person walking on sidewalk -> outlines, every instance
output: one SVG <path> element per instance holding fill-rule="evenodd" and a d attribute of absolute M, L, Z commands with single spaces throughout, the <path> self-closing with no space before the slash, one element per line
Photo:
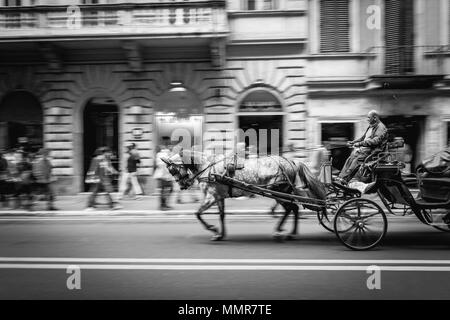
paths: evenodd
<path fill-rule="evenodd" d="M 90 189 L 91 194 L 88 199 L 88 206 L 86 210 L 90 211 L 95 208 L 95 201 L 98 193 L 102 191 L 105 192 L 109 202 L 110 207 L 114 210 L 123 208 L 118 204 L 118 202 L 112 197 L 111 193 L 113 192 L 112 181 L 112 175 L 118 174 L 112 165 L 110 159 L 112 154 L 110 148 L 106 147 L 102 147 L 97 149 L 92 160 L 89 170 L 87 173 L 86 182 L 92 185 Z"/>
<path fill-rule="evenodd" d="M 45 195 L 47 202 L 47 206 L 48 210 L 57 210 L 54 206 L 54 202 L 55 198 L 53 189 L 52 184 L 55 180 L 52 174 L 53 167 L 50 161 L 49 156 L 49 150 L 47 149 L 41 148 L 32 164 L 32 170 L 36 185 L 37 189 L 43 194 Z"/>
<path fill-rule="evenodd" d="M 142 196 L 143 192 L 138 180 L 137 175 L 137 171 L 139 166 L 141 162 L 139 154 L 136 148 L 136 144 L 133 143 L 127 147 L 128 151 L 127 165 L 125 170 L 122 175 L 120 187 L 120 200 L 124 197 L 127 191 L 128 187 L 128 181 L 130 180 L 134 191 L 135 197 L 134 199 L 138 199 Z"/>
<path fill-rule="evenodd" d="M 32 188 L 33 180 L 31 159 L 31 155 L 26 153 L 22 150 L 18 150 L 15 154 L 16 160 L 16 167 L 15 188 L 16 208 L 23 207 L 29 211 L 33 210 L 32 209 Z"/>
<path fill-rule="evenodd" d="M 163 146 L 157 154 L 156 153 L 155 162 L 156 168 L 154 173 L 154 177 L 158 182 L 158 186 L 160 189 L 160 210 L 165 211 L 172 209 L 168 204 L 168 199 L 173 190 L 173 178 L 168 170 L 166 165 L 161 159 L 170 157 L 170 151 L 167 146 Z"/>
<path fill-rule="evenodd" d="M 191 201 L 195 203 L 199 201 L 198 196 L 197 198 L 196 192 L 198 192 L 198 184 L 193 185 L 190 189 L 192 190 L 181 190 L 180 186 L 176 183 L 174 183 L 173 186 L 174 191 L 177 205 L 178 204 L 182 204 L 183 202 L 183 194 L 190 194 L 191 196 Z M 182 156 L 183 148 L 183 136 L 180 136 L 177 142 L 173 146 L 171 151 L 171 155 L 180 154 L 178 155 Z"/>
<path fill-rule="evenodd" d="M 0 205 L 3 207 L 6 202 L 8 179 L 8 162 L 4 157 L 4 151 L 0 149 Z"/>

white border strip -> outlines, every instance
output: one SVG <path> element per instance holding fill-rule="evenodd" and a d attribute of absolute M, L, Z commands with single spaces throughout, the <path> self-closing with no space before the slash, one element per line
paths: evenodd
<path fill-rule="evenodd" d="M 353 264 L 376 265 L 396 264 L 397 265 L 450 265 L 450 260 L 368 260 L 340 259 L 230 259 L 202 259 L 180 258 L 93 258 L 39 257 L 0 257 L 0 265 L 4 262 L 23 262 L 34 263 L 38 262 L 65 263 L 145 263 L 183 263 L 187 264 L 192 263 L 221 264 L 231 263 L 240 264 Z"/>
<path fill-rule="evenodd" d="M 199 265 L 130 265 L 98 264 L 88 264 L 86 265 L 77 265 L 80 269 L 89 270 L 208 270 L 212 271 L 217 270 L 268 271 L 366 271 L 369 266 L 326 266 L 322 265 L 300 266 L 272 265 Z M 420 266 L 377 266 L 383 271 L 421 271 L 450 272 L 450 267 Z M 0 264 L 0 269 L 67 269 L 74 265 L 60 264 Z"/>

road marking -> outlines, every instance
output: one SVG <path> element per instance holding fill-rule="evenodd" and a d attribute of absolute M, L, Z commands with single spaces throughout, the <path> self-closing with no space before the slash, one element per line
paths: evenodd
<path fill-rule="evenodd" d="M 73 258 L 48 257 L 0 257 L 0 269 L 66 269 L 70 266 L 77 265 L 80 269 L 91 270 L 204 270 L 227 270 L 281 271 L 365 271 L 370 266 L 375 265 L 384 271 L 393 271 L 450 272 L 450 260 L 371 260 L 317 259 L 195 259 L 173 258 Z"/>
<path fill-rule="evenodd" d="M 201 270 L 205 271 L 224 270 L 233 271 L 231 270 L 252 271 L 366 271 L 369 266 L 337 266 L 315 265 L 302 266 L 290 265 L 157 265 L 144 265 L 134 264 L 130 265 L 118 264 L 86 264 L 82 265 L 78 264 L 77 267 L 86 270 L 194 270 Z M 436 266 L 377 266 L 383 271 L 420 271 L 446 272 L 450 272 L 450 267 Z M 67 269 L 71 264 L 0 264 L 0 269 Z"/>

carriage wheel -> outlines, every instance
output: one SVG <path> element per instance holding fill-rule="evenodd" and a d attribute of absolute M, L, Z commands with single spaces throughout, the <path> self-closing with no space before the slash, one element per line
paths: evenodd
<path fill-rule="evenodd" d="M 428 209 L 423 209 L 422 213 L 430 220 L 428 221 L 434 221 L 432 222 L 436 224 L 431 224 L 431 226 L 438 230 L 445 232 L 450 232 L 450 221 L 446 220 L 445 222 L 443 218 L 450 213 L 450 209 L 446 209 L 436 218 L 437 214 L 436 212 L 432 213 L 432 210 Z M 443 224 L 441 225 L 435 225 L 437 224 Z M 438 208 L 436 211 L 439 210 Z"/>
<path fill-rule="evenodd" d="M 370 200 L 362 198 L 355 198 L 344 203 L 339 209 L 336 214 L 334 225 L 335 233 L 338 238 L 345 246 L 354 250 L 367 250 L 372 248 L 379 244 L 383 239 L 387 230 L 387 221 L 385 213 L 378 204 Z"/>
<path fill-rule="evenodd" d="M 317 211 L 317 216 L 320 224 L 327 230 L 334 233 L 335 231 L 334 226 L 334 222 L 336 214 L 340 206 L 347 200 L 351 199 L 351 195 L 346 195 L 342 190 L 336 189 L 332 190 L 327 193 L 326 200 L 326 206 L 323 210 Z"/>

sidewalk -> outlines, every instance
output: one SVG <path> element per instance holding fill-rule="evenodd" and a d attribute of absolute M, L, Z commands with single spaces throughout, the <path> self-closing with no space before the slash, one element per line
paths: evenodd
<path fill-rule="evenodd" d="M 162 214 L 166 215 L 177 214 L 194 214 L 200 206 L 200 202 L 193 202 L 189 194 L 185 194 L 183 200 L 185 203 L 179 204 L 175 203 L 175 196 L 170 199 L 169 204 L 174 210 L 163 211 L 159 210 L 159 197 L 155 195 L 144 196 L 137 200 L 126 198 L 119 202 L 123 208 L 119 210 L 112 210 L 108 207 L 106 199 L 103 195 L 98 196 L 96 210 L 92 211 L 85 211 L 89 193 L 83 193 L 73 196 L 58 196 L 55 202 L 56 211 L 47 211 L 46 201 L 36 201 L 31 212 L 23 209 L 16 209 L 14 210 L 0 207 L 0 216 L 47 214 L 54 216 L 63 215 L 81 214 L 90 215 L 101 214 L 124 215 L 135 215 Z M 275 203 L 275 200 L 262 197 L 255 197 L 253 198 L 240 198 L 226 199 L 225 207 L 227 214 L 268 214 Z M 205 213 L 218 213 L 217 206 L 213 206 Z M 275 212 L 284 212 L 280 205 Z"/>

